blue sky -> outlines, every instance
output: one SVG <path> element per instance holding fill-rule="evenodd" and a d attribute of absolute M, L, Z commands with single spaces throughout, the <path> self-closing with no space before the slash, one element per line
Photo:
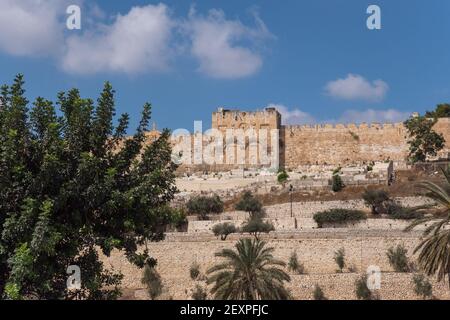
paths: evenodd
<path fill-rule="evenodd" d="M 414 111 L 423 112 L 439 103 L 450 101 L 450 2 L 446 0 L 420 1 L 309 0 L 261 1 L 236 0 L 220 1 L 132 1 L 42 0 L 39 6 L 36 0 L 0 0 L 0 83 L 9 83 L 16 73 L 25 73 L 29 99 L 41 96 L 54 100 L 57 92 L 77 86 L 84 96 L 96 98 L 105 80 L 111 81 L 117 92 L 117 113 L 128 112 L 132 119 L 131 126 L 136 127 L 142 105 L 148 100 L 154 105 L 153 116 L 159 127 L 192 129 L 194 120 L 203 120 L 209 127 L 211 114 L 218 106 L 248 110 L 261 109 L 270 105 L 278 106 L 288 123 L 328 122 L 400 121 Z M 69 4 L 78 4 L 81 8 L 82 29 L 66 30 L 66 9 Z M 366 26 L 367 8 L 371 3 L 381 7 L 382 30 L 368 30 Z"/>

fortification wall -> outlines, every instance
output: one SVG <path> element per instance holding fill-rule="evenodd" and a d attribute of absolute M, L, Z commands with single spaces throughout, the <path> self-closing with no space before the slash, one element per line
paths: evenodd
<path fill-rule="evenodd" d="M 401 124 L 383 124 L 385 125 L 374 124 L 368 125 L 364 124 L 358 125 L 351 124 L 347 125 L 287 126 L 283 128 L 281 133 L 282 143 L 285 147 L 285 165 L 289 168 L 295 168 L 300 165 L 305 164 L 331 164 L 340 165 L 358 163 L 368 163 L 371 161 L 383 161 L 387 160 L 398 161 L 404 161 L 407 155 L 408 147 L 406 142 L 407 134 L 405 127 Z"/>
<path fill-rule="evenodd" d="M 293 169 L 303 165 L 327 164 L 332 165 L 364 164 L 374 161 L 383 161 L 390 160 L 400 163 L 404 163 L 408 153 L 408 133 L 403 123 L 385 124 L 374 123 L 370 124 L 328 124 L 293 126 L 281 126 L 281 115 L 274 109 L 267 109 L 263 111 L 248 112 L 244 111 L 220 109 L 212 114 L 212 128 L 217 130 L 223 134 L 224 138 L 219 148 L 223 148 L 223 160 L 227 159 L 227 153 L 233 153 L 236 160 L 237 149 L 228 150 L 225 134 L 228 129 L 239 130 L 255 130 L 255 134 L 259 137 L 260 130 L 279 130 L 278 152 L 280 165 Z M 182 166 L 180 170 L 189 171 L 207 170 L 212 171 L 221 171 L 244 167 L 248 168 L 263 167 L 268 167 L 268 165 L 260 163 L 260 159 L 256 159 L 257 165 L 250 160 L 249 151 L 250 142 L 246 142 L 245 149 L 245 163 L 214 164 L 197 162 L 192 155 L 192 164 Z M 439 157 L 448 158 L 450 154 L 450 118 L 440 118 L 433 128 L 443 135 L 447 143 L 446 148 L 440 152 Z M 206 137 L 200 144 L 206 145 L 211 142 L 212 137 Z M 189 142 L 194 150 L 194 135 L 192 135 Z M 273 141 L 269 141 L 268 151 L 274 148 Z"/>

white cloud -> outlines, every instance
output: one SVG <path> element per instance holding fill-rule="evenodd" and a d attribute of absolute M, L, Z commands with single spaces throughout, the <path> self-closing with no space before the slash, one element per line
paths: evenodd
<path fill-rule="evenodd" d="M 63 68 L 68 72 L 85 74 L 106 71 L 129 73 L 141 73 L 166 70 L 171 53 L 169 42 L 174 24 L 169 14 L 168 8 L 163 4 L 140 7 L 134 7 L 125 15 L 118 15 L 111 25 L 98 24 L 96 29 L 79 36 L 71 36 L 67 39 L 66 52 L 63 58 Z"/>
<path fill-rule="evenodd" d="M 285 106 L 280 104 L 269 104 L 267 108 L 276 108 L 282 116 L 282 123 L 285 125 L 318 124 L 323 123 L 368 123 L 393 123 L 402 122 L 410 117 L 411 113 L 392 109 L 381 110 L 371 109 L 367 109 L 362 111 L 352 110 L 346 110 L 338 117 L 333 119 L 319 120 L 311 114 L 303 111 L 297 108 L 291 110 Z"/>
<path fill-rule="evenodd" d="M 210 77 L 234 79 L 252 75 L 261 68 L 263 61 L 257 47 L 262 41 L 271 36 L 263 22 L 254 11 L 255 27 L 247 27 L 238 20 L 227 20 L 222 10 L 210 10 L 206 16 L 197 15 L 192 9 L 187 19 L 172 16 L 168 7 L 164 4 L 140 6 L 133 7 L 127 14 L 112 16 L 105 13 L 98 5 L 82 0 L 0 0 L 0 51 L 13 55 L 34 57 L 40 55 L 52 56 L 66 72 L 80 74 L 91 74 L 101 72 L 114 72 L 132 74 L 157 72 L 167 70 L 174 57 L 188 53 L 199 61 L 199 70 Z M 69 4 L 77 4 L 82 6 L 82 31 L 67 31 L 65 26 L 67 17 L 66 9 Z"/>
<path fill-rule="evenodd" d="M 25 56 L 47 55 L 58 54 L 63 46 L 64 41 L 63 36 L 64 25 L 60 18 L 65 12 L 64 1 L 52 0 L 0 0 L 0 50 L 12 55 Z"/>
<path fill-rule="evenodd" d="M 397 110 L 393 109 L 381 110 L 368 109 L 363 111 L 352 110 L 348 110 L 343 113 L 339 118 L 339 122 L 351 122 L 360 123 L 364 122 L 368 123 L 372 123 L 376 122 L 381 123 L 390 123 L 401 122 L 409 118 L 411 114 L 410 112 L 404 112 Z"/>
<path fill-rule="evenodd" d="M 387 83 L 381 80 L 376 80 L 371 83 L 362 76 L 353 74 L 348 74 L 346 78 L 342 79 L 338 79 L 330 82 L 326 85 L 325 90 L 327 94 L 335 98 L 347 100 L 357 100 L 380 101 L 384 98 L 389 88 Z"/>
<path fill-rule="evenodd" d="M 281 115 L 282 117 L 282 122 L 284 125 L 297 124 L 311 124 L 316 123 L 316 122 L 315 118 L 311 115 L 305 112 L 304 112 L 297 108 L 292 110 L 289 110 L 286 106 L 279 104 L 270 104 L 266 107 L 271 108 L 276 108 Z"/>
<path fill-rule="evenodd" d="M 271 36 L 261 19 L 255 13 L 256 28 L 247 27 L 237 20 L 226 20 L 225 15 L 222 10 L 210 10 L 206 17 L 197 15 L 194 10 L 191 10 L 188 21 L 184 26 L 191 38 L 191 53 L 200 62 L 199 71 L 213 78 L 224 78 L 226 79 L 246 77 L 254 74 L 261 68 L 263 61 L 261 56 L 253 47 L 251 43 Z"/>

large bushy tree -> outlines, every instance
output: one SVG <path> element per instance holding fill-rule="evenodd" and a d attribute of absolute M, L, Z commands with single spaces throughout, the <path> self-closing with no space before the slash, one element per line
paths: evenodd
<path fill-rule="evenodd" d="M 425 115 L 428 118 L 445 118 L 450 117 L 450 104 L 446 103 L 444 104 L 438 104 L 435 109 L 434 111 L 427 111 Z"/>
<path fill-rule="evenodd" d="M 420 116 L 407 119 L 404 124 L 408 131 L 410 137 L 408 141 L 409 147 L 409 152 L 408 159 L 413 163 L 426 161 L 428 156 L 436 156 L 438 152 L 444 148 L 445 142 L 443 135 L 438 133 L 433 130 L 433 127 L 437 120 L 438 119 L 431 119 L 423 116 Z"/>
<path fill-rule="evenodd" d="M 135 134 L 129 138 L 125 137 L 129 119 L 127 114 L 120 116 L 117 126 L 113 125 L 115 114 L 114 89 L 107 81 L 96 105 L 93 100 L 82 98 L 76 89 L 59 93 L 57 101 L 58 113 L 54 102 L 39 97 L 30 108 L 25 96 L 23 76 L 18 74 L 11 86 L 3 86 L 1 91 L 0 124 L 0 297 L 17 299 L 36 298 L 45 299 L 74 298 L 101 299 L 118 297 L 121 275 L 105 269 L 99 257 L 99 251 L 108 256 L 113 249 L 122 250 L 130 262 L 140 267 L 155 264 L 147 249 L 138 250 L 138 246 L 162 239 L 165 226 L 172 221 L 172 210 L 167 206 L 176 191 L 174 184 L 174 165 L 171 160 L 171 150 L 169 142 L 169 133 L 166 129 L 153 144 L 145 144 L 146 132 L 151 115 L 151 104 L 144 104 L 141 120 Z M 81 270 L 81 289 L 76 292 L 68 291 L 66 287 L 68 265 L 78 265 Z"/>

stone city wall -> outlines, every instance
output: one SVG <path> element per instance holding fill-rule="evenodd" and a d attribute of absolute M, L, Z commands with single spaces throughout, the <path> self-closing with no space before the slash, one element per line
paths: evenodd
<path fill-rule="evenodd" d="M 237 163 L 236 148 L 228 149 L 225 134 L 229 129 L 247 132 L 255 131 L 259 138 L 259 130 L 279 130 L 279 140 L 277 144 L 269 139 L 267 153 L 279 152 L 279 165 L 291 169 L 306 165 L 340 165 L 365 164 L 375 161 L 385 161 L 390 160 L 401 165 L 405 163 L 408 152 L 408 133 L 403 123 L 341 124 L 291 125 L 281 125 L 281 116 L 273 107 L 263 111 L 250 112 L 235 110 L 220 110 L 212 114 L 212 128 L 216 129 L 224 135 L 219 152 L 223 153 L 223 160 L 227 159 L 227 154 L 233 152 L 235 163 L 207 163 L 194 156 L 195 146 L 207 145 L 216 140 L 208 136 L 199 137 L 200 133 L 193 135 L 186 133 L 188 143 L 191 147 L 191 155 L 184 155 L 190 158 L 190 164 L 185 163 L 179 168 L 180 172 L 210 171 L 223 171 L 243 167 L 248 168 L 269 167 L 269 165 L 261 164 L 258 157 L 254 159 L 249 156 L 252 143 L 247 139 L 245 145 L 245 163 Z M 450 152 L 450 118 L 442 118 L 437 121 L 434 128 L 437 132 L 442 133 L 447 143 L 445 148 L 439 154 L 439 158 L 448 159 Z M 180 142 L 180 136 L 173 141 L 174 145 Z"/>

